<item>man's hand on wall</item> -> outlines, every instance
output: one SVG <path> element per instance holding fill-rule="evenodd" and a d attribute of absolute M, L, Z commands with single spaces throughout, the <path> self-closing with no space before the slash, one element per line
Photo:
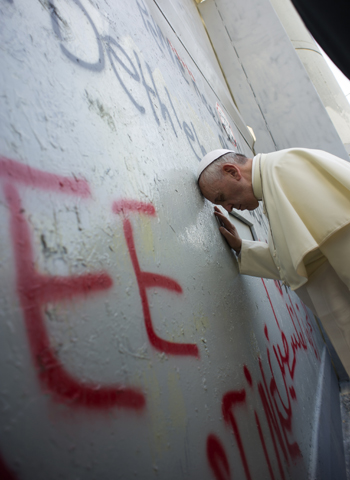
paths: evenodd
<path fill-rule="evenodd" d="M 221 225 L 219 228 L 220 233 L 224 236 L 227 242 L 232 249 L 234 249 L 237 254 L 239 254 L 241 249 L 242 241 L 235 226 L 228 220 L 224 214 L 222 214 L 219 208 L 215 206 L 214 209 L 214 213 L 216 217 L 219 221 Z"/>

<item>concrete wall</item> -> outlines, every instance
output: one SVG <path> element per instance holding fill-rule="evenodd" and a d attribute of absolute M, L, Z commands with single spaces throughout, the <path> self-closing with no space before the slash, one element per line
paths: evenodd
<path fill-rule="evenodd" d="M 229 0 L 205 0 L 199 7 L 223 71 L 240 112 L 247 122 L 254 130 L 257 140 L 255 147 L 256 151 L 263 152 L 293 147 L 315 148 L 322 149 L 348 160 L 348 155 L 332 122 L 311 80 L 281 22 L 269 0 L 238 0 L 233 2 Z"/>
<path fill-rule="evenodd" d="M 6 479 L 177 479 L 280 478 L 305 479 L 319 468 L 319 459 L 341 458 L 342 451 L 337 432 L 339 407 L 335 399 L 329 424 L 336 432 L 325 453 L 318 448 L 323 424 L 324 390 L 336 396 L 336 381 L 314 320 L 294 294 L 276 282 L 239 276 L 235 258 L 219 235 L 211 207 L 197 192 L 194 175 L 201 154 L 223 145 L 251 155 L 253 142 L 244 121 L 235 107 L 194 4 L 188 0 L 175 2 L 87 0 L 1 1 L 0 6 L 1 57 L 0 104 L 0 251 L 1 327 L 0 344 L 0 477 Z M 267 222 L 260 209 L 233 221 L 249 236 L 251 223 L 258 238 L 267 238 Z M 342 479 L 341 460 L 331 471 Z"/>
<path fill-rule="evenodd" d="M 270 0 L 291 41 L 311 80 L 338 133 L 347 152 L 350 154 L 350 105 L 345 95 L 326 62 L 313 38 L 306 28 L 294 6 L 290 0 Z"/>

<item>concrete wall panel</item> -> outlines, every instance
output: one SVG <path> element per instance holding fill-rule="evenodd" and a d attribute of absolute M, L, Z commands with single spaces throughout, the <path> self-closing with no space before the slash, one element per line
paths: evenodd
<path fill-rule="evenodd" d="M 225 75 L 241 114 L 254 130 L 257 138 L 255 149 L 265 152 L 292 147 L 316 148 L 328 151 L 347 160 L 348 155 L 340 140 L 339 136 L 317 93 L 286 32 L 269 0 L 247 0 L 232 2 L 228 0 L 206 0 L 199 8 L 202 14 Z"/>
<path fill-rule="evenodd" d="M 237 262 L 218 233 L 211 206 L 198 195 L 194 174 L 200 157 L 208 150 L 222 146 L 233 147 L 215 109 L 218 102 L 230 125 L 239 150 L 249 154 L 251 138 L 233 104 L 205 76 L 213 60 L 199 69 L 200 49 L 191 50 L 183 36 L 181 42 L 166 16 L 152 1 L 111 2 L 104 0 L 57 0 L 53 2 L 16 0 L 0 2 L 1 59 L 0 160 L 1 341 L 0 476 L 7 479 L 141 479 L 308 478 L 310 451 L 314 448 L 312 426 L 323 344 L 312 317 L 294 295 L 278 283 L 239 276 Z M 260 209 L 243 217 L 254 225 L 258 238 L 267 238 L 267 223 Z M 207 34 L 196 25 L 198 42 L 205 44 Z"/>

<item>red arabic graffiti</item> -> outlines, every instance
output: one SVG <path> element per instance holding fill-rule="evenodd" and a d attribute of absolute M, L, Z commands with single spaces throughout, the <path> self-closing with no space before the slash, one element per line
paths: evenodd
<path fill-rule="evenodd" d="M 149 272 L 142 271 L 137 256 L 132 227 L 128 214 L 130 212 L 142 213 L 147 215 L 156 216 L 155 208 L 151 204 L 129 200 L 121 200 L 113 203 L 113 211 L 117 214 L 123 213 L 123 229 L 129 252 L 137 281 L 142 304 L 144 320 L 148 338 L 155 349 L 173 355 L 186 355 L 199 357 L 199 351 L 197 345 L 193 344 L 184 344 L 172 342 L 163 339 L 158 336 L 154 329 L 147 294 L 147 289 L 156 287 L 166 289 L 174 292 L 178 294 L 182 294 L 182 288 L 178 283 L 169 277 Z"/>
<path fill-rule="evenodd" d="M 10 181 L 5 182 L 4 189 L 10 215 L 10 227 L 13 246 L 14 250 L 18 293 L 24 316 L 30 346 L 40 383 L 44 390 L 50 392 L 53 398 L 57 401 L 68 403 L 72 406 L 82 406 L 95 409 L 108 408 L 117 406 L 134 409 L 140 409 L 144 407 L 145 401 L 144 395 L 138 389 L 115 385 L 107 386 L 91 383 L 82 383 L 68 372 L 57 357 L 50 343 L 42 311 L 43 306 L 49 302 L 54 302 L 78 296 L 82 297 L 111 288 L 112 280 L 106 272 L 98 272 L 68 277 L 43 275 L 34 269 L 34 259 L 29 226 L 24 214 L 19 194 L 13 183 L 17 182 L 34 187 L 82 197 L 90 196 L 90 190 L 86 181 L 77 179 L 59 176 L 21 165 L 20 163 L 1 157 L 0 162 L 0 176 Z"/>
<path fill-rule="evenodd" d="M 230 473 L 230 469 L 227 457 L 224 448 L 221 443 L 218 437 L 214 434 L 210 434 L 207 439 L 207 456 L 209 463 L 214 475 L 217 480 L 228 480 L 231 478 Z"/>
<path fill-rule="evenodd" d="M 300 320 L 300 309 L 298 303 L 293 303 L 292 299 L 288 288 L 283 290 L 280 282 L 274 279 L 274 283 L 277 290 L 285 303 L 286 308 L 288 312 L 295 331 L 291 338 L 291 343 L 293 351 L 293 362 L 291 375 L 294 376 L 295 360 L 295 353 L 299 348 L 307 349 L 307 341 L 313 350 L 316 357 L 319 361 L 320 357 L 312 336 L 312 326 L 305 306 L 302 302 L 303 311 L 304 309 L 306 327 L 304 333 L 304 328 Z M 266 286 L 266 282 L 262 279 L 263 284 L 273 311 L 274 316 L 279 329 L 280 327 L 274 310 L 272 304 L 270 296 Z M 298 327 L 297 329 L 296 323 Z"/>
<path fill-rule="evenodd" d="M 243 388 L 225 393 L 222 399 L 222 411 L 225 424 L 232 430 L 238 449 L 242 463 L 246 480 L 251 480 L 252 476 L 249 466 L 248 456 L 249 448 L 244 444 L 237 419 L 239 410 L 239 417 L 242 417 L 242 408 L 246 405 L 248 393 L 254 396 L 254 392 L 258 392 L 268 428 L 278 468 L 278 474 L 274 473 L 266 441 L 267 435 L 263 431 L 261 422 L 256 410 L 254 410 L 254 423 L 256 427 L 271 480 L 278 478 L 285 480 L 284 464 L 289 467 L 291 459 L 294 463 L 301 455 L 298 444 L 293 439 L 292 425 L 293 409 L 293 402 L 297 401 L 296 393 L 293 385 L 289 385 L 294 379 L 298 350 L 307 350 L 309 344 L 312 349 L 316 358 L 319 359 L 319 354 L 312 336 L 312 327 L 306 309 L 304 309 L 305 320 L 302 319 L 300 309 L 297 303 L 293 303 L 289 291 L 283 292 L 281 285 L 277 282 L 275 286 L 283 299 L 291 320 L 293 331 L 288 340 L 280 325 L 265 281 L 262 280 L 272 310 L 273 316 L 280 332 L 282 345 L 277 344 L 271 345 L 267 325 L 264 325 L 264 331 L 267 342 L 266 352 L 269 371 L 269 380 L 264 370 L 261 358 L 258 359 L 261 379 L 255 383 L 247 366 L 243 366 L 243 373 L 249 388 Z M 227 458 L 225 450 L 218 438 L 214 436 L 219 454 L 214 455 L 208 448 L 208 441 L 213 442 L 211 433 L 207 440 L 207 458 L 216 479 L 229 478 L 229 465 L 223 470 L 224 463 L 223 458 Z M 284 394 L 282 395 L 277 384 L 271 358 L 272 353 L 275 357 L 283 380 Z M 244 423 L 246 429 L 246 419 Z"/>

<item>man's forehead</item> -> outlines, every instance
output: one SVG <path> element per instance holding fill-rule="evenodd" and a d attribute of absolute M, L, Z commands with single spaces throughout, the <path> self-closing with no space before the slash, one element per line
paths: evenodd
<path fill-rule="evenodd" d="M 199 182 L 199 186 L 202 193 L 206 198 L 209 196 L 214 198 L 221 193 L 221 189 L 220 186 L 222 182 L 219 180 L 208 182 L 200 178 Z"/>

